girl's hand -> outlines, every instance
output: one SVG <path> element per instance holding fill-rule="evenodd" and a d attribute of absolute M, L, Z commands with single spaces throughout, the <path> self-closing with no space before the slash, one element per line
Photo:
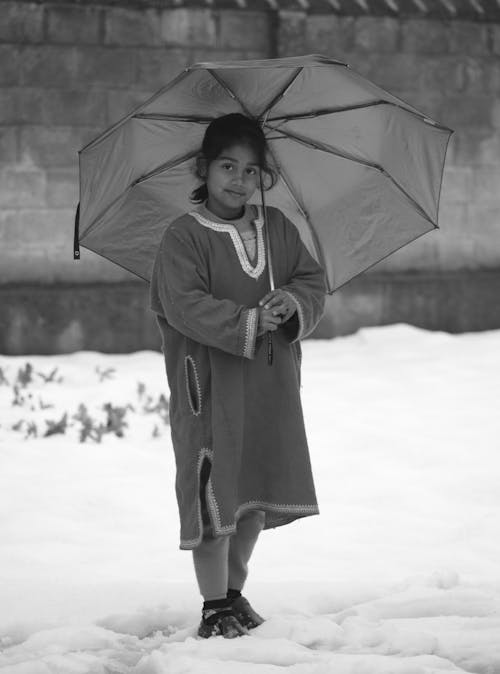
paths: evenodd
<path fill-rule="evenodd" d="M 285 322 L 290 319 L 296 311 L 296 306 L 295 304 L 289 295 L 280 289 L 276 289 L 266 294 L 259 302 L 259 306 L 263 306 L 265 310 L 271 310 L 272 315 L 281 317 L 281 322 Z"/>
<path fill-rule="evenodd" d="M 271 332 L 276 331 L 281 322 L 281 317 L 275 314 L 272 309 L 269 309 L 258 307 L 258 314 L 259 316 L 258 321 L 257 336 L 260 336 L 267 332 Z"/>

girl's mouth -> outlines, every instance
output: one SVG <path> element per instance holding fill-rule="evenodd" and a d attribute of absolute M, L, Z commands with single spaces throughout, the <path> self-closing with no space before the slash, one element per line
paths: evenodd
<path fill-rule="evenodd" d="M 238 197 L 244 197 L 245 195 L 245 193 L 244 192 L 240 192 L 228 189 L 225 191 L 232 195 Z"/>

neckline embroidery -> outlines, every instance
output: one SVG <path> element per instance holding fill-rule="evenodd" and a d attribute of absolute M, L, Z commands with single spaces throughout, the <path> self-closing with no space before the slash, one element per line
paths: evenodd
<path fill-rule="evenodd" d="M 256 280 L 260 277 L 265 268 L 266 263 L 265 254 L 265 248 L 263 232 L 264 221 L 261 206 L 257 206 L 257 217 L 252 220 L 256 228 L 257 248 L 256 261 L 254 266 L 250 261 L 241 236 L 238 230 L 233 224 L 217 222 L 206 217 L 197 211 L 192 211 L 188 214 L 193 217 L 203 226 L 215 231 L 229 234 L 236 252 L 241 268 L 247 275 Z"/>

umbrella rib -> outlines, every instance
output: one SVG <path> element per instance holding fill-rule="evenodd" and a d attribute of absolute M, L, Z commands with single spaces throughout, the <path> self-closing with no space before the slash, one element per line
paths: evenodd
<path fill-rule="evenodd" d="M 246 107 L 244 104 L 232 90 L 226 82 L 212 69 L 206 69 L 210 74 L 226 92 L 228 95 L 240 105 L 246 116 L 253 118 L 255 118 Z"/>
<path fill-rule="evenodd" d="M 197 150 L 184 155 L 179 158 L 172 160 L 141 176 L 135 180 L 123 191 L 102 210 L 86 228 L 82 235 L 84 236 L 91 232 L 100 222 L 107 212 L 135 186 L 180 164 L 199 154 Z"/>
<path fill-rule="evenodd" d="M 270 111 L 286 94 L 303 69 L 303 67 L 298 67 L 286 83 L 282 90 L 275 96 L 261 114 L 265 121 Z"/>
<path fill-rule="evenodd" d="M 154 169 L 148 173 L 141 176 L 131 183 L 130 187 L 132 187 L 160 174 L 194 157 L 199 154 L 199 148 L 177 158 L 163 164 Z"/>
<path fill-rule="evenodd" d="M 151 120 L 172 121 L 190 122 L 199 123 L 209 123 L 215 118 L 211 117 L 205 117 L 189 116 L 155 113 L 139 113 L 135 115 L 134 114 L 134 118 Z"/>
<path fill-rule="evenodd" d="M 389 105 L 402 110 L 416 117 L 425 123 L 430 124 L 438 129 L 446 131 L 450 131 L 450 129 L 421 114 L 393 102 L 381 99 L 375 101 L 348 106 L 318 109 L 309 113 L 299 113 L 267 118 L 268 122 L 282 121 L 286 122 L 292 120 L 312 118 L 355 110 L 368 108 L 383 105 Z"/>
<path fill-rule="evenodd" d="M 280 166 L 279 174 L 293 201 L 302 215 L 311 233 L 312 239 L 317 257 L 318 261 L 325 270 L 326 268 L 326 263 L 320 243 L 318 235 L 310 219 L 306 209 L 300 202 L 294 191 L 286 174 L 281 167 L 270 147 L 268 145 L 268 150 L 276 166 Z"/>
<path fill-rule="evenodd" d="M 331 154 L 378 171 L 387 177 L 396 187 L 400 191 L 401 191 L 423 217 L 432 224 L 436 226 L 433 220 L 425 211 L 422 207 L 395 179 L 385 168 L 380 165 L 360 159 L 351 155 L 337 151 L 329 147 L 317 142 L 280 129 L 280 132 L 285 136 L 295 141 L 308 147 L 322 151 L 326 153 Z"/>

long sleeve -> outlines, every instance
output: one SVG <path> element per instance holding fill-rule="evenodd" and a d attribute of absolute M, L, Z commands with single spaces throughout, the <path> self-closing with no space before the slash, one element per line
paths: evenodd
<path fill-rule="evenodd" d="M 154 311 L 164 317 L 171 326 L 189 338 L 208 346 L 217 348 L 237 356 L 254 358 L 258 316 L 257 308 L 248 308 L 227 299 L 216 299 L 210 292 L 207 262 L 199 246 L 183 232 L 178 231 L 173 224 L 165 233 L 156 257 L 151 282 L 151 306 Z"/>
<path fill-rule="evenodd" d="M 324 271 L 310 254 L 302 242 L 298 231 L 292 223 L 286 220 L 287 228 L 287 239 L 291 261 L 291 273 L 288 282 L 280 288 L 287 293 L 293 301 L 296 307 L 296 313 L 283 325 L 283 329 L 288 339 L 292 342 L 302 339 L 312 332 L 321 318 L 324 311 L 326 288 Z"/>

